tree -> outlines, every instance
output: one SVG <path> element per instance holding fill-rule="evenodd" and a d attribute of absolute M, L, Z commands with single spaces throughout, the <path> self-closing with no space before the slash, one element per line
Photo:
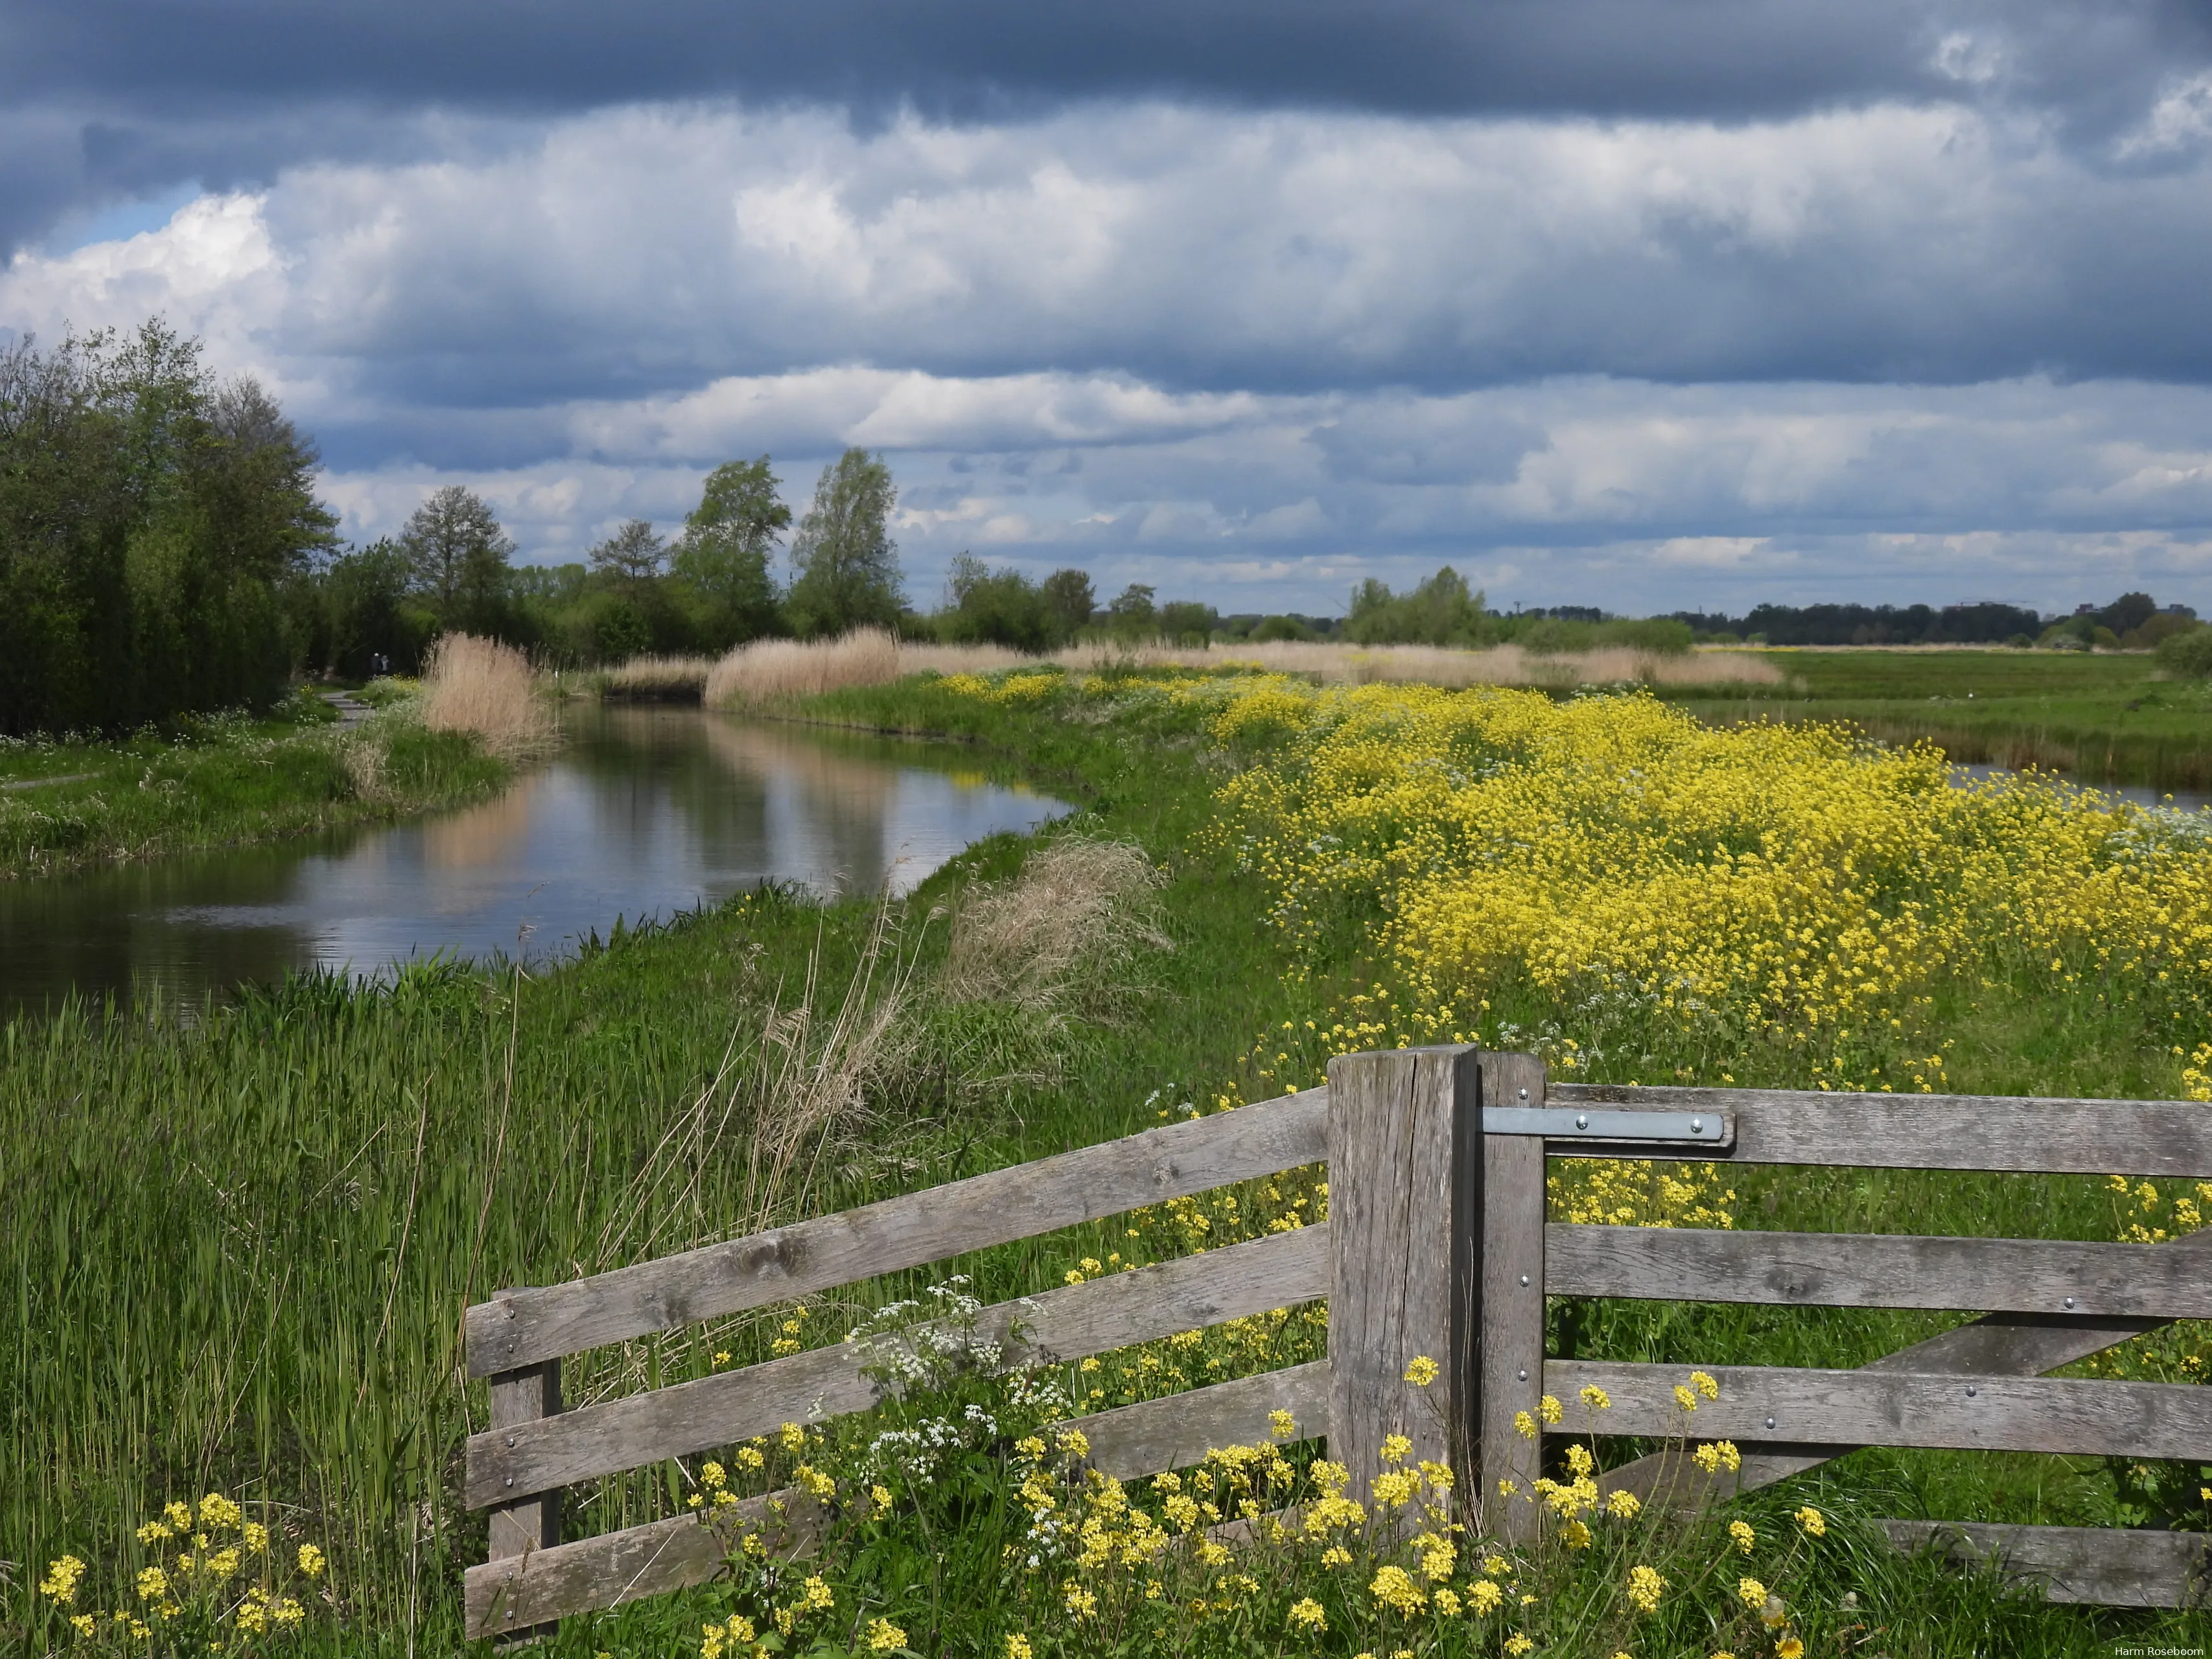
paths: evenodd
<path fill-rule="evenodd" d="M 418 592 L 431 602 L 447 628 L 486 624 L 493 618 L 506 597 L 514 545 L 490 507 L 462 485 L 448 485 L 437 490 L 411 515 L 399 538 Z"/>
<path fill-rule="evenodd" d="M 1012 568 L 994 571 L 965 551 L 953 558 L 948 572 L 945 608 L 937 619 L 939 635 L 951 643 L 993 642 L 1033 653 L 1046 652 L 1066 639 L 1066 632 L 1041 589 Z"/>
<path fill-rule="evenodd" d="M 1155 589 L 1149 585 L 1131 584 L 1107 607 L 1108 625 L 1117 637 L 1130 641 L 1156 632 L 1158 615 L 1154 602 Z"/>
<path fill-rule="evenodd" d="M 837 634 L 860 624 L 895 625 L 902 600 L 901 577 L 887 526 L 896 500 L 896 489 L 885 463 L 854 447 L 824 470 L 790 550 L 794 575 L 787 604 L 795 629 L 804 636 Z"/>
<path fill-rule="evenodd" d="M 1413 643 L 1473 645 L 1480 643 L 1486 613 L 1483 594 L 1471 591 L 1463 578 L 1446 566 L 1407 594 L 1395 596 L 1385 583 L 1370 577 L 1355 588 L 1343 631 L 1346 638 L 1358 644 Z"/>
<path fill-rule="evenodd" d="M 1195 602 L 1171 602 L 1159 608 L 1158 626 L 1162 636 L 1178 644 L 1204 646 L 1218 623 L 1218 616 L 1212 606 Z"/>
<path fill-rule="evenodd" d="M 1054 571 L 1041 586 L 1042 599 L 1059 622 L 1063 639 L 1071 638 L 1090 624 L 1097 605 L 1091 580 L 1086 572 L 1073 568 Z"/>
<path fill-rule="evenodd" d="M 667 557 L 667 546 L 647 520 L 635 520 L 627 522 L 610 538 L 589 550 L 588 560 L 593 570 L 624 583 L 641 583 L 658 577 Z"/>
<path fill-rule="evenodd" d="M 725 463 L 708 476 L 698 507 L 690 515 L 674 550 L 674 569 L 703 603 L 705 631 L 714 646 L 727 647 L 769 631 L 775 624 L 775 597 L 769 564 L 778 538 L 791 524 L 792 512 L 780 499 L 768 455 L 753 461 Z"/>

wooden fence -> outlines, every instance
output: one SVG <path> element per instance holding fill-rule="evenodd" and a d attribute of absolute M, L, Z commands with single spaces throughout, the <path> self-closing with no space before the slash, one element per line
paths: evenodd
<path fill-rule="evenodd" d="M 1877 1237 L 1547 1224 L 1547 1156 L 1626 1156 L 1741 1164 L 2194 1177 L 2212 1172 L 2212 1107 L 2172 1103 L 1607 1086 L 1552 1083 L 1533 1055 L 1429 1048 L 1338 1057 L 1328 1085 L 557 1286 L 512 1289 L 466 1310 L 467 1364 L 490 1387 L 490 1427 L 468 1440 L 466 1501 L 490 1510 L 489 1559 L 466 1574 L 466 1624 L 471 1636 L 514 1636 L 559 1618 L 705 1582 L 720 1565 L 722 1546 L 688 1514 L 607 1534 L 561 1541 L 561 1489 L 878 1402 L 854 1348 L 842 1344 L 565 1413 L 561 1410 L 560 1358 L 1326 1161 L 1329 1220 L 1208 1253 L 1039 1293 L 985 1310 L 978 1334 L 1006 1343 L 1009 1366 L 1063 1362 L 1326 1297 L 1329 1358 L 1077 1419 L 1098 1468 L 1125 1480 L 1198 1462 L 1210 1447 L 1269 1438 L 1269 1413 L 1283 1408 L 1355 1471 L 1376 1468 L 1385 1435 L 1472 1475 L 1465 1497 L 1483 1527 L 1525 1536 L 1534 1509 L 1497 1496 L 1501 1479 L 1527 1488 L 1536 1453 L 1513 1429 L 1548 1394 L 1571 1405 L 1565 1434 L 1589 1426 L 1571 1407 L 1582 1389 L 1601 1387 L 1612 1399 L 1601 1431 L 1615 1435 L 1680 1437 L 1676 1387 L 1688 1367 L 1547 1358 L 1545 1297 L 1575 1297 L 1981 1311 L 1985 1316 L 1854 1370 L 1705 1365 L 1721 1385 L 1688 1421 L 1698 1440 L 1734 1440 L 1741 1468 L 1708 1474 L 1675 1451 L 1661 1452 L 1611 1471 L 1601 1482 L 1676 1508 L 1727 1497 L 1869 1445 L 2197 1459 L 2212 1455 L 2212 1388 L 2042 1376 L 2176 1318 L 2212 1318 L 2212 1230 L 2158 1245 L 1986 1238 Z M 1899 1547 L 1998 1557 L 2055 1600 L 2175 1607 L 2201 1599 L 2207 1570 L 2203 1535 L 1917 1522 L 1885 1522 Z M 1442 1375 L 1425 1390 L 1404 1378 L 1416 1355 L 1438 1361 Z"/>

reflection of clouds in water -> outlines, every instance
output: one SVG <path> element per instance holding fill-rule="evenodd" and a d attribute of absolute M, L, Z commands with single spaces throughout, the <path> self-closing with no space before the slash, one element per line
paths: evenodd
<path fill-rule="evenodd" d="M 1026 830 L 1069 809 L 1029 790 L 994 787 L 970 764 L 933 770 L 945 751 L 781 726 L 752 726 L 683 708 L 580 712 L 571 748 L 499 799 L 446 817 L 328 839 L 197 855 L 61 881 L 0 884 L 0 1006 L 40 1006 L 73 985 L 93 995 L 127 990 L 134 973 L 185 994 L 313 965 L 368 974 L 429 953 L 560 955 L 592 931 L 605 938 L 618 915 L 632 921 L 713 903 L 763 881 L 799 883 L 819 893 L 911 888 L 963 846 L 995 832 Z"/>

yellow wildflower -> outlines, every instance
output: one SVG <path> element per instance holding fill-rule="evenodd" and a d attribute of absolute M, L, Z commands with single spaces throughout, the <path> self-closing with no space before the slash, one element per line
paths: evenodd
<path fill-rule="evenodd" d="M 1440 1368 L 1432 1358 L 1425 1355 L 1419 1355 L 1408 1364 L 1404 1374 L 1405 1380 L 1418 1386 L 1425 1388 L 1433 1382 L 1440 1374 Z"/>
<path fill-rule="evenodd" d="M 1648 1613 L 1656 1611 L 1668 1581 L 1648 1565 L 1639 1565 L 1632 1568 L 1626 1589 L 1627 1600 L 1640 1611 Z"/>
<path fill-rule="evenodd" d="M 871 1620 L 865 1632 L 865 1644 L 871 1652 L 884 1653 L 904 1650 L 907 1644 L 907 1632 L 881 1616 Z"/>
<path fill-rule="evenodd" d="M 1291 1629 L 1318 1635 L 1326 1632 L 1328 1626 L 1325 1611 L 1318 1602 L 1309 1597 L 1300 1599 L 1289 1609 L 1288 1622 Z"/>
<path fill-rule="evenodd" d="M 1756 1542 L 1756 1534 L 1752 1526 L 1740 1519 L 1729 1523 L 1728 1533 L 1741 1553 L 1747 1555 L 1753 1551 Z"/>
<path fill-rule="evenodd" d="M 1827 1528 L 1825 1517 L 1820 1510 L 1808 1505 L 1802 1508 L 1794 1513 L 1793 1517 L 1808 1535 L 1816 1537 L 1824 1536 Z"/>

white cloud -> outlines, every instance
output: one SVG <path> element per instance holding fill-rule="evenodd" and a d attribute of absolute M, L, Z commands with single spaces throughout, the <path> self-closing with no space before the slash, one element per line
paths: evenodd
<path fill-rule="evenodd" d="M 437 483 L 481 488 L 537 558 L 571 558 L 625 516 L 676 523 L 714 461 L 771 452 L 798 506 L 816 468 L 848 443 L 889 451 L 907 495 L 902 531 L 918 580 L 968 545 L 1030 565 L 1088 562 L 1112 585 L 1167 568 L 1164 588 L 1277 589 L 1304 609 L 1336 605 L 1354 572 L 1407 580 L 1448 560 L 1529 602 L 1572 601 L 1603 571 L 1607 604 L 1632 609 L 1786 580 L 1870 598 L 2005 586 L 2051 605 L 2111 573 L 2162 573 L 2212 610 L 2200 549 L 2212 524 L 2212 327 L 2191 273 L 2212 250 L 2212 160 L 2177 151 L 2166 171 L 2097 171 L 2069 155 L 2039 121 L 1958 105 L 1878 105 L 1757 124 L 1410 119 L 1146 105 L 1077 107 L 1027 123 L 950 127 L 908 116 L 864 132 L 820 110 L 631 107 L 548 123 L 535 137 L 406 166 L 307 166 L 255 192 L 200 198 L 143 234 L 12 261 L 0 274 L 0 324 L 45 332 L 166 315 L 204 337 L 218 368 L 260 374 L 330 450 L 329 491 L 356 537 L 390 532 Z M 2201 96 L 2170 87 L 2145 129 L 2184 133 Z M 1942 58 L 1972 81 L 1980 45 Z"/>

